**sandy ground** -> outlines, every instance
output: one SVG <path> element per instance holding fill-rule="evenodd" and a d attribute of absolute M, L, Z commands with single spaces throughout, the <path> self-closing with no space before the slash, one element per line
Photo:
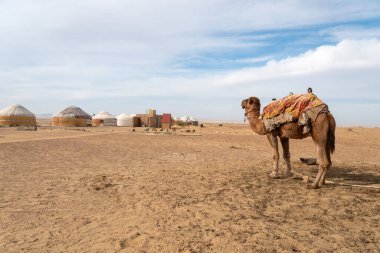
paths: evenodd
<path fill-rule="evenodd" d="M 175 132 L 146 132 L 142 129 L 108 127 L 88 128 L 61 128 L 39 127 L 37 132 L 17 131 L 13 128 L 0 128 L 0 252 L 380 252 L 380 190 L 375 189 L 336 185 L 330 185 L 318 190 L 307 189 L 303 180 L 285 179 L 270 180 L 268 176 L 272 167 L 271 149 L 265 137 L 256 135 L 246 125 L 206 124 L 206 128 L 191 128 L 190 134 L 183 129 Z M 336 153 L 333 157 L 334 164 L 328 175 L 328 180 L 353 184 L 380 184 L 380 129 L 352 128 L 338 128 L 336 134 Z M 299 162 L 299 157 L 315 157 L 315 149 L 310 139 L 291 141 L 292 163 L 296 171 L 311 176 L 316 176 L 317 167 L 304 165 Z M 285 170 L 285 164 L 281 161 L 281 170 Z"/>

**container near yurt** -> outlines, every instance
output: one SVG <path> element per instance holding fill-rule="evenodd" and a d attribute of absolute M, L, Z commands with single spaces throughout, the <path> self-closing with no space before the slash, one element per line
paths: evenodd
<path fill-rule="evenodd" d="M 0 111 L 0 125 L 5 126 L 35 126 L 37 125 L 36 118 L 34 114 L 24 107 L 18 104 L 14 105 L 11 105 L 5 108 Z"/>
<path fill-rule="evenodd" d="M 172 119 L 171 114 L 165 113 L 163 113 L 162 118 L 162 128 L 165 129 L 170 129 L 172 125 Z"/>
<path fill-rule="evenodd" d="M 117 126 L 134 127 L 138 126 L 138 117 L 136 117 L 136 114 L 131 114 L 129 115 L 125 113 L 124 113 L 122 114 L 121 114 L 116 117 L 117 119 Z"/>
<path fill-rule="evenodd" d="M 73 106 L 72 106 L 65 109 L 59 113 L 53 116 L 51 120 L 51 124 L 55 126 L 78 127 L 82 127 L 91 126 L 92 122 L 92 118 L 89 114 L 84 111 L 79 107 Z"/>
<path fill-rule="evenodd" d="M 102 126 L 100 125 L 107 126 L 115 126 L 117 125 L 117 121 L 116 117 L 107 112 L 103 111 L 101 112 L 100 112 L 92 118 L 92 126 Z"/>

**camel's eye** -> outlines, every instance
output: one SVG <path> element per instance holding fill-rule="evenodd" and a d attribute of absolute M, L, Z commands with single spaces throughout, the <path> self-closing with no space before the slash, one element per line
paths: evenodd
<path fill-rule="evenodd" d="M 250 99 L 249 102 L 249 104 L 253 104 L 253 100 Z"/>

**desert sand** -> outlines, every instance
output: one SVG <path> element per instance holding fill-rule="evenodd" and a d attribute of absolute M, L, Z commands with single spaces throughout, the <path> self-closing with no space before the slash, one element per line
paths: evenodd
<path fill-rule="evenodd" d="M 189 127 L 166 132 L 118 127 L 66 128 L 43 126 L 34 132 L 18 131 L 14 128 L 0 128 L 0 252 L 380 252 L 380 189 L 330 184 L 318 190 L 308 189 L 304 181 L 287 178 L 273 180 L 267 177 L 272 167 L 271 149 L 265 136 L 257 136 L 245 124 L 205 124 L 205 128 Z M 380 186 L 380 128 L 338 128 L 336 132 L 336 152 L 333 156 L 333 164 L 326 179 L 338 183 Z M 315 147 L 309 137 L 303 140 L 290 140 L 292 164 L 296 172 L 313 177 L 317 172 L 317 165 L 310 166 L 299 163 L 299 157 L 315 157 Z M 285 171 L 285 163 L 281 161 L 281 171 Z"/>

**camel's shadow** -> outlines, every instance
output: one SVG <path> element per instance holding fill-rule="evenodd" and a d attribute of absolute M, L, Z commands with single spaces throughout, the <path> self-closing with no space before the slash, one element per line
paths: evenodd
<path fill-rule="evenodd" d="M 348 181 L 357 184 L 380 184 L 380 174 L 376 173 L 368 172 L 363 172 L 364 168 L 359 170 L 356 168 L 348 166 L 332 166 L 328 171 L 327 175 L 327 179 L 329 180 L 338 181 Z M 313 166 L 310 171 L 314 174 L 316 175 L 318 171 L 318 167 L 314 166 Z"/>

